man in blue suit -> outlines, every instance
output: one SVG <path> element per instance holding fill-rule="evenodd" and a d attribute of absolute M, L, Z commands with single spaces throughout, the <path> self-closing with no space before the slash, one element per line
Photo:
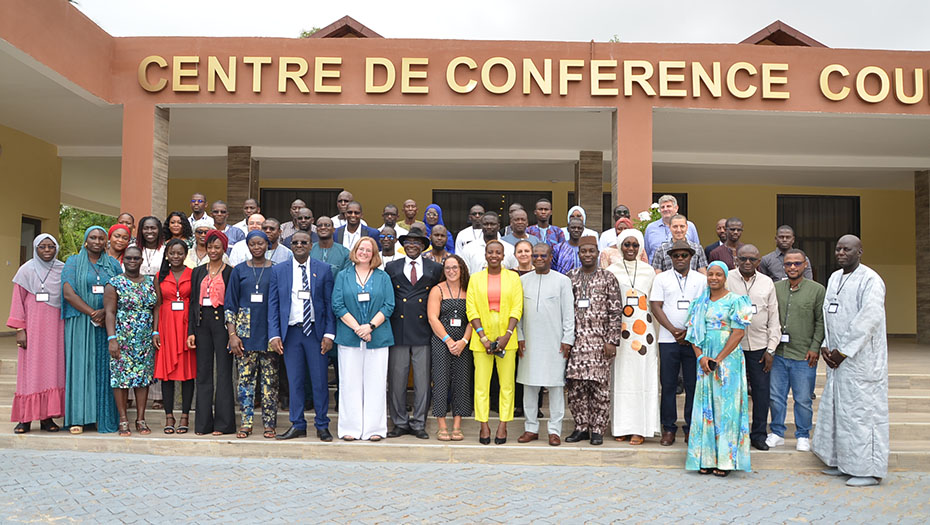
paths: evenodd
<path fill-rule="evenodd" d="M 352 201 L 346 206 L 345 217 L 346 223 L 335 230 L 334 236 L 335 242 L 342 245 L 351 251 L 355 243 L 363 236 L 372 237 L 380 250 L 380 231 L 362 224 L 362 207 L 360 203 L 356 201 Z"/>
<path fill-rule="evenodd" d="M 269 342 L 273 349 L 283 353 L 289 384 L 289 413 L 291 428 L 276 437 L 283 440 L 307 436 L 307 423 L 304 416 L 305 378 L 309 370 L 313 395 L 317 436 L 323 441 L 333 441 L 328 427 L 330 420 L 328 416 L 329 400 L 327 378 L 327 358 L 325 354 L 332 349 L 336 325 L 331 303 L 334 279 L 328 264 L 310 258 L 311 238 L 307 231 L 297 231 L 291 239 L 293 260 L 272 266 L 269 293 Z"/>

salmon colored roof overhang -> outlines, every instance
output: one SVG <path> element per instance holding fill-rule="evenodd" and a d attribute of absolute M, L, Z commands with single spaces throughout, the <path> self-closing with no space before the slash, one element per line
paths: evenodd
<path fill-rule="evenodd" d="M 739 43 L 743 44 L 768 45 L 815 47 L 826 48 L 827 46 L 788 25 L 780 20 L 776 21 L 754 34 Z"/>

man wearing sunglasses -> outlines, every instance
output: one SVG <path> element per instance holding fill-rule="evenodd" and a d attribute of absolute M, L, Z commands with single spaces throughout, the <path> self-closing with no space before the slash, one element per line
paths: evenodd
<path fill-rule="evenodd" d="M 680 214 L 676 214 L 671 218 L 669 227 L 672 235 L 671 240 L 663 242 L 655 252 L 651 264 L 655 269 L 657 274 L 672 268 L 672 260 L 668 253 L 673 243 L 680 241 L 684 241 L 688 243 L 695 252 L 695 254 L 691 259 L 691 269 L 695 270 L 705 275 L 708 263 L 704 251 L 699 244 L 687 239 L 687 235 L 690 223 L 684 215 Z"/>
<path fill-rule="evenodd" d="M 701 295 L 706 287 L 706 276 L 689 268 L 695 250 L 686 240 L 674 242 L 669 250 L 673 268 L 657 275 L 649 294 L 651 310 L 659 325 L 660 381 L 661 385 L 660 410 L 660 419 L 663 429 L 660 445 L 669 446 L 675 442 L 677 429 L 677 408 L 676 393 L 680 371 L 682 375 L 685 392 L 684 421 L 684 439 L 688 441 L 696 380 L 696 358 L 690 343 L 684 340 L 690 304 Z"/>
<path fill-rule="evenodd" d="M 485 212 L 485 208 L 479 204 L 475 204 L 469 209 L 468 221 L 471 226 L 460 231 L 455 239 L 455 253 L 461 254 L 466 245 L 479 240 L 483 239 L 483 234 L 481 224 L 481 219 Z"/>
<path fill-rule="evenodd" d="M 380 237 L 380 232 L 373 228 L 367 226 L 362 219 L 363 217 L 362 207 L 360 203 L 356 201 L 352 201 L 346 205 L 344 213 L 345 221 L 343 225 L 336 228 L 334 235 L 336 242 L 341 244 L 350 251 L 356 242 L 363 236 L 372 237 L 375 241 L 380 251 L 381 248 Z"/>
<path fill-rule="evenodd" d="M 335 230 L 348 223 L 345 213 L 350 203 L 355 202 L 353 194 L 348 191 L 343 191 L 338 194 L 336 203 L 338 215 L 331 217 Z M 367 226 L 367 222 L 360 220 L 362 225 Z"/>
<path fill-rule="evenodd" d="M 211 227 L 213 224 L 213 219 L 205 212 L 207 204 L 205 196 L 201 193 L 192 194 L 190 203 L 191 211 L 190 215 L 188 216 L 188 220 L 191 225 L 192 230 L 194 230 L 193 226 L 195 222 L 204 220 L 210 223 Z"/>
<path fill-rule="evenodd" d="M 812 400 L 820 351 L 825 335 L 823 304 L 826 290 L 820 283 L 806 278 L 804 274 L 809 272 L 807 258 L 802 250 L 788 248 L 783 256 L 783 270 L 788 279 L 776 282 L 774 286 L 778 304 L 781 329 L 780 341 L 774 355 L 771 376 L 770 405 L 771 409 L 771 430 L 766 439 L 768 447 L 776 447 L 784 444 L 788 389 L 793 393 L 796 450 L 806 452 L 811 450 L 810 436 L 812 424 Z"/>
<path fill-rule="evenodd" d="M 752 399 L 752 420 L 750 430 L 750 445 L 759 450 L 768 450 L 766 427 L 769 409 L 770 383 L 773 356 L 781 338 L 781 327 L 778 314 L 778 305 L 773 280 L 757 271 L 760 263 L 760 253 L 754 245 L 746 244 L 737 251 L 737 272 L 730 272 L 727 279 L 727 288 L 731 293 L 748 296 L 752 305 L 752 315 L 751 322 L 740 344 L 743 351 L 747 379 Z"/>
<path fill-rule="evenodd" d="M 398 253 L 396 249 L 397 245 L 397 235 L 394 228 L 387 226 L 381 228 L 379 239 L 380 237 L 381 247 L 382 248 L 381 255 L 382 263 L 380 268 L 384 270 L 387 263 L 395 260 L 404 258 L 404 254 Z"/>

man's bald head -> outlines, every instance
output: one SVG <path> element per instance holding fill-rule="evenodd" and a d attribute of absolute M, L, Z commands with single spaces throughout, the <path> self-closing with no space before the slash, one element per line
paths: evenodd
<path fill-rule="evenodd" d="M 841 237 L 836 244 L 835 252 L 835 256 L 837 263 L 844 271 L 844 273 L 848 273 L 856 269 L 859 265 L 862 254 L 862 244 L 860 239 L 854 235 L 848 234 Z"/>
<path fill-rule="evenodd" d="M 751 244 L 746 244 L 739 248 L 737 255 L 739 257 L 759 257 L 760 252 L 757 247 Z"/>

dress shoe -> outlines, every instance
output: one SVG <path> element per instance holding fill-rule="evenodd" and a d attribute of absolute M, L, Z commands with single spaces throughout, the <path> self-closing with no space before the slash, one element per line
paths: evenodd
<path fill-rule="evenodd" d="M 324 442 L 330 442 L 334 439 L 332 435 L 328 428 L 317 429 L 317 435 L 320 440 Z"/>
<path fill-rule="evenodd" d="M 292 425 L 285 433 L 275 436 L 277 440 L 286 440 L 301 437 L 307 437 L 307 429 L 297 429 Z"/>
<path fill-rule="evenodd" d="M 558 446 L 561 444 L 561 440 L 559 435 L 557 434 L 549 434 L 549 438 L 548 442 L 550 446 Z"/>
<path fill-rule="evenodd" d="M 590 439 L 590 434 L 586 431 L 582 431 L 577 429 L 572 432 L 569 436 L 565 438 L 565 442 L 572 443 L 578 442 L 582 440 L 586 440 Z"/>
<path fill-rule="evenodd" d="M 429 439 L 430 436 L 429 436 L 428 432 L 424 429 L 418 429 L 416 430 L 412 430 L 410 433 L 419 439 Z"/>
<path fill-rule="evenodd" d="M 663 431 L 660 443 L 661 446 L 671 446 L 675 441 L 675 433 L 671 431 Z"/>
<path fill-rule="evenodd" d="M 590 443 L 591 445 L 598 446 L 603 444 L 603 435 L 599 433 L 591 432 L 590 437 Z"/>
<path fill-rule="evenodd" d="M 408 428 L 403 427 L 395 426 L 392 430 L 387 433 L 387 438 L 394 438 L 409 434 L 413 432 Z"/>
<path fill-rule="evenodd" d="M 852 487 L 861 487 L 874 486 L 879 484 L 879 479 L 872 477 L 868 476 L 866 477 L 851 477 L 848 481 L 847 479 L 846 485 Z"/>
<path fill-rule="evenodd" d="M 514 411 L 514 417 L 519 418 L 525 417 L 524 416 L 524 410 L 521 408 L 515 408 Z"/>
<path fill-rule="evenodd" d="M 484 437 L 479 436 L 479 443 L 483 445 L 489 445 L 491 441 L 491 437 L 490 436 Z"/>
<path fill-rule="evenodd" d="M 494 441 L 496 445 L 501 445 L 506 443 L 507 441 L 507 436 L 501 437 L 494 436 Z"/>
<path fill-rule="evenodd" d="M 752 441 L 751 442 L 751 446 L 756 449 L 761 451 L 765 451 L 769 450 L 770 447 L 767 445 L 765 441 L 761 440 L 754 440 Z"/>
<path fill-rule="evenodd" d="M 683 429 L 684 439 L 684 440 L 686 444 L 689 442 L 690 434 L 690 429 Z"/>
<path fill-rule="evenodd" d="M 538 433 L 525 432 L 516 440 L 520 443 L 527 443 L 531 441 L 538 440 L 539 436 Z"/>

